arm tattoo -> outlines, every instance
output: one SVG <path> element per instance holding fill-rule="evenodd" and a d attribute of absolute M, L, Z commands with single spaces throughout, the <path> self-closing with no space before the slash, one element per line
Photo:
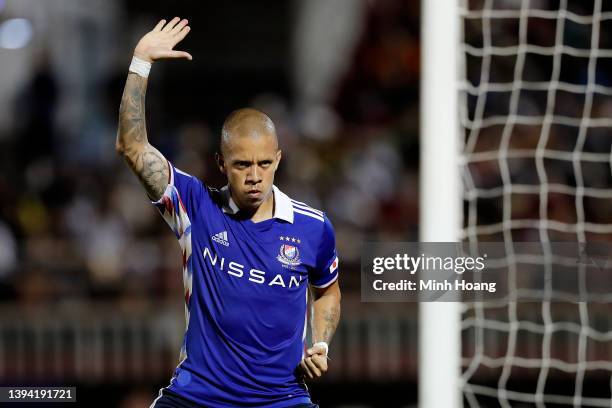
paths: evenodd
<path fill-rule="evenodd" d="M 325 341 L 326 343 L 330 343 L 337 326 L 339 322 L 340 314 L 340 308 L 339 304 L 335 304 L 328 310 L 324 310 L 323 312 L 324 326 L 321 341 Z"/>
<path fill-rule="evenodd" d="M 166 160 L 161 153 L 149 145 L 141 153 L 137 154 L 136 160 L 133 164 L 131 159 L 126 156 L 126 160 L 145 188 L 150 198 L 157 200 L 162 196 L 167 185 L 169 176 L 168 169 L 168 165 Z"/>
<path fill-rule="evenodd" d="M 147 83 L 147 79 L 141 77 L 134 73 L 129 73 L 124 90 L 120 106 L 118 143 L 128 145 L 131 143 L 146 143 L 147 139 L 145 121 L 145 99 Z"/>
<path fill-rule="evenodd" d="M 116 145 L 118 150 L 124 157 L 130 167 L 139 178 L 151 198 L 158 199 L 162 196 L 168 182 L 169 171 L 167 161 L 160 152 L 148 143 L 146 130 L 145 109 L 145 99 L 147 84 L 147 80 L 134 73 L 129 73 L 124 90 L 120 106 L 119 123 Z"/>
<path fill-rule="evenodd" d="M 336 283 L 335 285 L 327 289 L 323 293 L 319 292 L 314 292 L 315 299 L 313 303 L 313 311 L 311 324 L 312 330 L 312 336 L 313 342 L 323 341 L 329 344 L 339 323 L 341 311 L 340 298 L 340 292 Z"/>

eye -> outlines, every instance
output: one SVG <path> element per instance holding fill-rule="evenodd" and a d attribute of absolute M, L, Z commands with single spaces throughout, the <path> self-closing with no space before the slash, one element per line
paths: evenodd
<path fill-rule="evenodd" d="M 234 163 L 234 167 L 241 169 L 245 169 L 249 167 L 251 164 L 250 162 L 246 161 L 235 161 Z"/>
<path fill-rule="evenodd" d="M 271 166 L 272 162 L 271 160 L 266 160 L 258 163 L 263 168 L 267 168 Z"/>

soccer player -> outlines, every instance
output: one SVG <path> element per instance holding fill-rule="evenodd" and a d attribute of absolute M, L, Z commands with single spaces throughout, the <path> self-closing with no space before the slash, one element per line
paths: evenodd
<path fill-rule="evenodd" d="M 265 114 L 253 109 L 239 109 L 228 116 L 222 128 L 219 152 L 216 157 L 220 171 L 227 176 L 228 185 L 220 190 L 210 188 L 198 179 L 178 169 L 147 141 L 145 118 L 145 94 L 149 71 L 154 61 L 167 58 L 191 58 L 190 54 L 172 49 L 190 32 L 187 20 L 175 18 L 168 22 L 162 20 L 137 43 L 122 98 L 116 146 L 178 239 L 182 252 L 187 327 L 181 352 L 181 359 L 168 386 L 162 389 L 151 407 L 316 407 L 311 401 L 304 380 L 318 378 L 327 371 L 328 345 L 339 321 L 341 297 L 338 282 L 338 264 L 333 227 L 324 213 L 290 198 L 272 184 L 281 158 L 274 124 Z M 309 348 L 305 344 L 308 287 L 314 292 L 312 333 L 313 343 Z"/>

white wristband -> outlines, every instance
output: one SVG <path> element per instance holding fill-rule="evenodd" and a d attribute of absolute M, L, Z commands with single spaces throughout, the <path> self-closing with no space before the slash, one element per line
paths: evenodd
<path fill-rule="evenodd" d="M 312 348 L 317 347 L 323 348 L 325 349 L 325 353 L 326 357 L 328 355 L 329 347 L 327 343 L 322 341 L 313 344 Z"/>
<path fill-rule="evenodd" d="M 134 55 L 129 68 L 129 72 L 133 72 L 144 78 L 148 78 L 152 65 L 152 63 L 143 60 L 135 56 Z"/>

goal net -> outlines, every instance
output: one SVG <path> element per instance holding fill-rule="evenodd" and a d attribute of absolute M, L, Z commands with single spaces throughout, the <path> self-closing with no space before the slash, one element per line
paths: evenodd
<path fill-rule="evenodd" d="M 559 241 L 572 242 L 612 241 L 612 1 L 601 0 L 459 0 L 459 11 L 462 37 L 459 110 L 462 133 L 462 168 L 464 219 L 461 239 L 471 244 L 492 241 L 505 242 L 509 293 L 504 301 L 463 303 L 461 320 L 462 340 L 461 381 L 464 405 L 471 407 L 550 407 L 555 406 L 612 407 L 612 294 L 592 294 L 579 278 L 576 284 L 577 297 L 555 288 L 554 281 L 559 260 L 552 243 Z M 517 277 L 526 258 L 516 249 L 518 242 L 536 241 L 542 248 L 541 262 L 545 275 L 539 288 L 522 291 Z"/>

